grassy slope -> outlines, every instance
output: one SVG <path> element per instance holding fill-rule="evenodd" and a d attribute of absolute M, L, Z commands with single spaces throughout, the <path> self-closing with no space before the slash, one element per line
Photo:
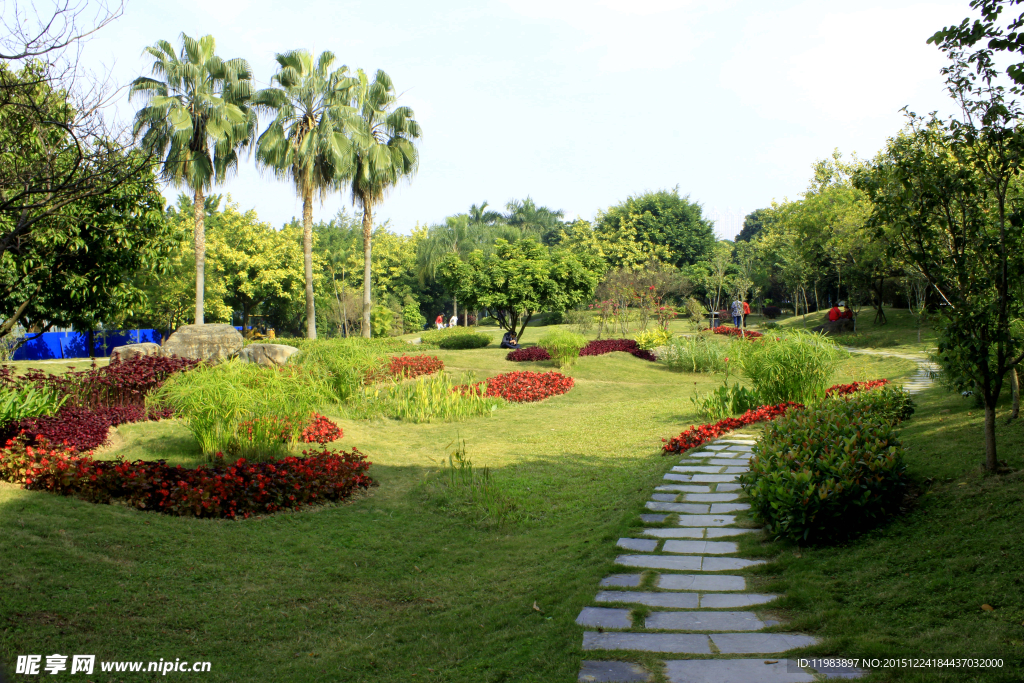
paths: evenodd
<path fill-rule="evenodd" d="M 580 630 L 573 622 L 580 608 L 592 600 L 598 579 L 613 570 L 614 540 L 636 526 L 643 501 L 673 460 L 657 456 L 660 440 L 697 421 L 688 404 L 696 380 L 704 390 L 720 380 L 673 374 L 624 354 L 582 359 L 572 373 L 579 383 L 571 393 L 536 405 L 508 407 L 494 417 L 453 424 L 343 423 L 346 444 L 369 452 L 380 487 L 345 505 L 242 522 L 186 520 L 85 503 L 0 485 L 0 557 L 7 558 L 5 591 L 0 592 L 0 661 L 25 653 L 96 653 L 100 659 L 180 657 L 213 661 L 212 681 L 263 679 L 306 681 L 440 681 L 572 681 L 578 673 Z M 1004 594 L 1021 573 L 1008 539 L 996 570 L 989 572 L 991 550 L 985 514 L 1001 515 L 1018 530 L 1022 527 L 1003 504 L 987 514 L 970 496 L 989 498 L 987 487 L 1010 485 L 975 476 L 961 477 L 980 457 L 970 430 L 980 433 L 978 414 L 934 391 L 907 430 L 912 466 L 919 477 L 943 474 L 905 523 L 838 550 L 802 550 L 773 545 L 753 550 L 781 557 L 762 576 L 774 588 L 790 591 L 784 606 L 798 626 L 813 628 L 830 638 L 823 651 L 848 653 L 852 646 L 896 647 L 907 632 L 918 642 L 959 652 L 934 616 L 920 620 L 919 605 L 974 600 L 975 596 L 936 590 L 900 601 L 911 581 L 891 568 L 896 561 L 909 567 L 928 544 L 944 551 L 953 570 L 974 572 L 949 579 L 965 593 L 983 588 Z M 476 465 L 490 467 L 500 485 L 517 502 L 523 521 L 497 528 L 439 508 L 427 480 L 457 432 Z M 182 427 L 169 422 L 125 427 L 124 457 L 166 457 L 186 465 L 196 460 Z M 1014 607 L 985 594 L 998 611 L 979 616 L 972 601 L 955 631 L 974 627 L 986 643 L 1016 638 L 1007 621 Z M 490 349 L 438 353 L 453 371 L 472 370 L 479 376 L 525 367 L 505 362 L 501 351 Z M 907 362 L 857 357 L 846 362 L 836 381 L 908 374 Z M 951 522 L 960 502 L 976 524 L 967 542 Z M 942 451 L 932 447 L 936 428 L 963 437 L 942 439 Z M 969 547 L 967 556 L 940 530 Z M 938 415 L 944 401 L 952 401 L 953 413 Z M 851 585 L 834 591 L 837 573 Z"/>

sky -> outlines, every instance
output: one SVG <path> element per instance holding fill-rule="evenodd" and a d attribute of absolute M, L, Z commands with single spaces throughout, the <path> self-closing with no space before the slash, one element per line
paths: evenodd
<path fill-rule="evenodd" d="M 674 187 L 704 207 L 722 238 L 734 237 L 746 213 L 805 191 L 813 163 L 834 151 L 871 158 L 904 124 L 903 106 L 919 113 L 952 111 L 940 71 L 946 59 L 926 38 L 969 14 L 968 3 L 893 0 L 815 1 L 567 0 L 377 1 L 303 0 L 292 5 L 260 0 L 155 2 L 151 0 L 128 0 L 123 16 L 95 36 L 84 48 L 83 63 L 96 71 L 108 70 L 119 86 L 149 72 L 152 60 L 141 51 L 161 38 L 180 46 L 179 35 L 214 35 L 221 57 L 248 59 L 260 88 L 267 86 L 276 68 L 275 54 L 297 48 L 334 52 L 340 65 L 387 72 L 423 127 L 419 170 L 412 180 L 397 187 L 377 210 L 376 218 L 405 234 L 417 224 L 431 224 L 487 200 L 493 208 L 530 195 L 538 204 L 587 219 L 635 194 Z M 229 194 L 242 210 L 253 209 L 276 227 L 302 213 L 292 185 L 257 170 L 249 157 L 234 177 L 216 191 Z M 352 212 L 351 197 L 337 194 L 314 206 L 314 220 L 328 219 L 343 207 Z M 112 105 L 111 116 L 130 121 L 136 105 L 123 96 Z M 182 189 L 168 186 L 165 193 L 172 200 Z"/>

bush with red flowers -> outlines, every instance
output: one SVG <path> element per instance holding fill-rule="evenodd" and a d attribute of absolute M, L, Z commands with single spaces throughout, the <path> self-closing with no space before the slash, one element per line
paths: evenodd
<path fill-rule="evenodd" d="M 663 450 L 667 453 L 680 453 L 699 446 L 720 436 L 724 433 L 754 423 L 772 420 L 794 408 L 803 408 L 803 404 L 788 402 L 770 406 L 764 406 L 746 411 L 743 415 L 736 418 L 726 418 L 715 423 L 701 426 L 692 426 L 678 436 L 666 441 Z"/>
<path fill-rule="evenodd" d="M 761 333 L 751 330 L 743 330 L 740 328 L 722 325 L 710 329 L 713 333 L 723 335 L 728 335 L 745 338 L 751 340 L 757 339 L 763 336 Z"/>
<path fill-rule="evenodd" d="M 640 349 L 636 341 L 631 339 L 610 339 L 592 341 L 580 351 L 580 356 L 594 356 L 601 355 L 613 352 L 624 352 L 629 353 L 636 357 L 653 362 L 657 360 L 653 353 L 646 350 Z"/>
<path fill-rule="evenodd" d="M 868 390 L 887 385 L 890 381 L 887 379 L 879 379 L 863 382 L 855 381 L 849 384 L 838 384 L 831 387 L 825 392 L 825 396 L 845 396 L 859 391 Z"/>
<path fill-rule="evenodd" d="M 542 361 L 552 359 L 547 350 L 538 346 L 523 348 L 510 351 L 506 356 L 506 360 L 515 362 L 534 361 Z"/>
<path fill-rule="evenodd" d="M 98 461 L 87 455 L 79 455 L 67 449 L 52 448 L 45 441 L 35 448 L 22 439 L 10 440 L 0 454 L 0 479 L 22 484 L 25 489 L 47 491 L 100 503 L 120 502 L 144 510 L 199 517 L 245 517 L 347 498 L 358 488 L 365 488 L 375 484 L 366 473 L 371 465 L 355 448 L 350 452 L 330 450 L 320 441 L 341 433 L 335 424 L 332 430 L 319 415 L 311 426 L 317 433 L 308 435 L 320 444 L 319 450 L 303 451 L 303 456 L 253 463 L 240 459 L 233 463 L 189 468 L 168 466 L 164 461 L 150 462 Z"/>
<path fill-rule="evenodd" d="M 444 369 L 444 362 L 435 356 L 419 355 L 417 356 L 398 356 L 390 358 L 389 371 L 393 377 L 408 379 L 431 374 Z"/>
<path fill-rule="evenodd" d="M 540 373 L 525 371 L 517 371 L 498 375 L 487 380 L 486 396 L 499 397 L 511 402 L 531 402 L 543 400 L 551 396 L 567 393 L 574 385 L 574 380 L 557 372 L 550 372 Z"/>

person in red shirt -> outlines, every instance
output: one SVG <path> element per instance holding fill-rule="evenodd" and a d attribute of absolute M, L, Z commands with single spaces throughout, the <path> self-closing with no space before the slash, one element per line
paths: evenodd
<path fill-rule="evenodd" d="M 444 319 L 443 314 L 439 314 L 435 320 L 436 328 L 440 329 L 444 328 Z"/>
<path fill-rule="evenodd" d="M 852 320 L 854 317 L 854 313 L 845 302 L 839 302 L 844 308 L 840 315 L 841 318 L 850 319 Z"/>
<path fill-rule="evenodd" d="M 746 317 L 751 313 L 751 309 L 748 302 L 744 301 L 742 302 L 743 310 L 743 317 L 742 322 L 744 329 L 746 326 Z"/>
<path fill-rule="evenodd" d="M 828 317 L 829 321 L 834 322 L 841 318 L 842 314 L 837 303 L 829 310 Z"/>

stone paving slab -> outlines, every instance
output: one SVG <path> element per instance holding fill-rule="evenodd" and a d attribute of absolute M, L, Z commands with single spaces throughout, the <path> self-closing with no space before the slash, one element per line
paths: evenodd
<path fill-rule="evenodd" d="M 645 628 L 653 630 L 714 631 L 756 631 L 765 628 L 765 624 L 753 612 L 716 612 L 688 611 L 686 612 L 653 612 L 645 620 Z M 577 618 L 577 623 L 581 623 Z"/>
<path fill-rule="evenodd" d="M 724 502 L 736 500 L 740 494 L 730 493 L 690 493 L 684 495 L 683 500 L 687 502 Z"/>
<path fill-rule="evenodd" d="M 655 493 L 650 496 L 653 501 L 664 502 L 675 502 L 679 495 L 675 493 Z"/>
<path fill-rule="evenodd" d="M 656 511 L 697 514 L 707 514 L 710 506 L 706 505 L 679 503 L 673 503 L 652 501 L 646 503 L 645 507 L 650 510 Z"/>
<path fill-rule="evenodd" d="M 646 683 L 652 680 L 653 675 L 641 666 L 627 662 L 584 660 L 581 664 L 581 669 L 578 679 L 579 683 Z"/>
<path fill-rule="evenodd" d="M 683 528 L 670 528 L 648 529 L 643 530 L 644 535 L 653 536 L 660 538 L 686 538 L 701 539 L 705 537 L 705 529 L 701 527 L 687 527 Z"/>
<path fill-rule="evenodd" d="M 702 595 L 701 608 L 712 609 L 739 608 L 768 603 L 776 599 L 778 595 L 766 594 L 738 593 L 723 594 Z"/>
<path fill-rule="evenodd" d="M 667 519 L 668 515 L 664 514 L 641 514 L 640 517 L 643 522 L 648 523 L 663 523 Z"/>
<path fill-rule="evenodd" d="M 716 492 L 725 492 L 738 491 L 742 490 L 742 486 L 737 483 L 719 483 L 716 487 Z"/>
<path fill-rule="evenodd" d="M 701 473 L 710 474 L 722 472 L 722 467 L 718 466 L 702 466 L 682 465 L 672 466 L 672 472 L 691 473 Z"/>
<path fill-rule="evenodd" d="M 614 632 L 598 633 L 588 631 L 584 633 L 583 650 L 627 650 L 653 652 L 697 654 L 712 654 L 707 635 L 689 634 L 633 633 Z"/>
<path fill-rule="evenodd" d="M 727 526 L 735 523 L 735 515 L 715 515 L 687 514 L 679 516 L 678 525 L 694 527 L 698 526 L 705 527 L 714 527 Z"/>
<path fill-rule="evenodd" d="M 724 474 L 694 474 L 690 480 L 696 483 L 708 483 L 733 482 L 738 478 L 734 475 Z"/>
<path fill-rule="evenodd" d="M 639 587 L 642 578 L 640 574 L 614 574 L 602 579 L 599 585 L 602 587 Z"/>
<path fill-rule="evenodd" d="M 616 564 L 632 567 L 655 569 L 664 569 L 686 571 L 701 571 L 701 557 L 683 556 L 622 555 L 615 559 Z"/>
<path fill-rule="evenodd" d="M 618 547 L 628 550 L 647 552 L 653 552 L 658 547 L 658 541 L 649 539 L 619 538 L 617 544 Z"/>
<path fill-rule="evenodd" d="M 758 529 L 719 528 L 710 528 L 706 530 L 705 538 L 716 538 L 734 536 L 741 534 L 752 533 L 760 530 Z"/>
<path fill-rule="evenodd" d="M 728 448 L 728 446 L 723 444 L 719 444 L 715 445 L 707 445 L 703 446 L 703 450 L 709 450 L 713 451 L 724 450 Z"/>
<path fill-rule="evenodd" d="M 794 661 L 790 666 L 790 660 L 769 660 L 759 659 L 728 659 L 674 660 L 666 661 L 665 673 L 669 683 L 814 683 L 814 677 L 796 666 Z"/>
<path fill-rule="evenodd" d="M 752 439 L 719 439 L 714 443 L 719 444 L 725 444 L 740 445 L 751 446 L 757 443 Z"/>
<path fill-rule="evenodd" d="M 575 621 L 578 625 L 611 629 L 627 629 L 633 627 L 629 609 L 615 608 L 584 607 Z M 720 628 L 716 630 L 738 630 L 736 629 Z M 702 630 L 700 629 L 686 629 L 690 630 Z"/>
<path fill-rule="evenodd" d="M 744 503 L 719 503 L 710 505 L 710 513 L 714 514 L 721 513 L 727 513 L 751 509 L 750 508 L 750 504 Z"/>
<path fill-rule="evenodd" d="M 720 452 L 716 450 L 714 451 L 699 451 L 689 454 L 689 457 L 696 458 L 701 458 L 720 457 Z"/>
<path fill-rule="evenodd" d="M 663 548 L 663 552 L 669 553 L 692 554 L 729 554 L 738 552 L 738 546 L 735 542 L 695 541 L 667 540 Z"/>
<path fill-rule="evenodd" d="M 733 467 L 727 467 L 724 471 L 725 474 L 741 474 L 749 471 L 749 467 L 743 466 L 737 466 Z"/>
<path fill-rule="evenodd" d="M 673 574 L 662 574 L 658 577 L 656 585 L 660 588 L 667 590 L 712 591 L 741 591 L 746 589 L 745 577 L 739 576 L 715 575 Z"/>
<path fill-rule="evenodd" d="M 738 458 L 716 458 L 708 460 L 708 465 L 732 466 L 736 466 L 737 462 L 742 459 Z"/>
<path fill-rule="evenodd" d="M 701 569 L 703 571 L 733 571 L 747 568 L 747 567 L 765 564 L 765 560 L 749 560 L 741 558 L 711 557 L 704 557 Z"/>
<path fill-rule="evenodd" d="M 655 491 L 672 491 L 688 493 L 710 493 L 710 486 L 704 485 L 689 485 L 671 484 L 669 485 L 662 485 L 655 487 Z"/>
<path fill-rule="evenodd" d="M 629 591 L 599 591 L 595 599 L 599 603 L 609 603 L 614 602 L 638 604 L 655 607 L 682 609 L 697 609 L 699 604 L 699 596 L 695 593 L 676 593 Z"/>
<path fill-rule="evenodd" d="M 818 640 L 810 636 L 797 634 L 769 633 L 765 634 L 749 633 L 725 633 L 723 634 L 711 634 L 711 639 L 722 654 L 730 654 L 779 653 L 816 644 Z"/>
<path fill-rule="evenodd" d="M 669 481 L 688 482 L 692 482 L 692 475 L 688 475 L 675 473 L 671 473 L 666 473 L 662 478 Z"/>

